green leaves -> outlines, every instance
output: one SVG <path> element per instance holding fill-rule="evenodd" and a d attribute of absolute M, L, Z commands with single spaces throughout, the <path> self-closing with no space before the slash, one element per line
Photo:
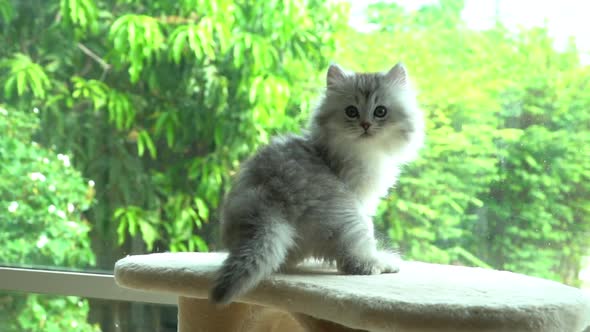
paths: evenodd
<path fill-rule="evenodd" d="M 143 157 L 146 147 L 149 152 L 151 159 L 155 159 L 157 155 L 157 151 L 153 141 L 149 134 L 146 130 L 140 130 L 137 134 L 137 147 L 138 155 Z"/>
<path fill-rule="evenodd" d="M 112 25 L 109 32 L 109 38 L 113 44 L 121 63 L 129 63 L 129 73 L 131 82 L 137 82 L 145 65 L 149 65 L 155 60 L 159 58 L 160 51 L 164 44 L 164 37 L 160 25 L 156 19 L 150 16 L 142 15 L 127 14 L 118 18 Z"/>
<path fill-rule="evenodd" d="M 406 167 L 391 197 L 381 205 L 375 224 L 410 259 L 508 269 L 575 284 L 581 256 L 588 251 L 590 179 L 590 68 L 581 66 L 574 46 L 557 53 L 545 29 L 525 29 L 515 34 L 499 26 L 489 31 L 470 31 L 460 22 L 461 0 L 448 0 L 412 13 L 397 5 L 381 4 L 372 7 L 370 20 L 380 28 L 372 33 L 358 33 L 347 28 L 347 2 L 291 0 L 275 1 L 182 0 L 178 2 L 71 0 L 26 2 L 0 0 L 0 87 L 5 104 L 0 107 L 0 236 L 2 258 L 14 262 L 83 266 L 95 264 L 90 235 L 103 264 L 99 268 L 112 268 L 112 261 L 131 251 L 205 251 L 218 249 L 216 209 L 240 163 L 272 135 L 286 131 L 298 132 L 323 85 L 324 71 L 330 60 L 358 70 L 383 70 L 402 59 L 421 90 L 420 101 L 427 115 L 428 139 L 420 160 Z M 72 329 L 71 320 L 84 320 L 87 307 L 75 312 L 74 303 L 50 302 L 36 297 L 26 304 L 28 320 L 0 319 L 16 326 L 14 330 L 39 330 L 40 322 L 57 330 Z"/>
<path fill-rule="evenodd" d="M 71 96 L 74 100 L 85 101 L 91 101 L 94 112 L 98 112 L 106 110 L 108 113 L 108 121 L 112 124 L 119 130 L 128 130 L 132 128 L 137 111 L 129 95 L 111 88 L 102 81 L 94 80 L 86 80 L 80 77 L 72 77 L 73 89 Z"/>
<path fill-rule="evenodd" d="M 60 11 L 62 16 L 69 22 L 78 27 L 83 31 L 89 30 L 93 32 L 96 32 L 98 28 L 98 16 L 99 12 L 94 0 L 60 0 Z"/>
<path fill-rule="evenodd" d="M 60 0 L 58 24 L 54 24 L 57 5 L 42 4 L 27 25 L 2 30 L 2 40 L 25 40 L 6 44 L 0 66 L 0 88 L 11 107 L 26 110 L 38 109 L 41 124 L 36 135 L 42 145 L 75 153 L 77 166 L 103 187 L 88 191 L 99 201 L 88 214 L 105 238 L 116 231 L 121 248 L 128 246 L 129 237 L 143 238 L 147 248 L 158 244 L 172 250 L 204 250 L 214 248 L 215 210 L 240 162 L 272 135 L 284 131 L 298 131 L 323 84 L 323 72 L 330 59 L 359 70 L 382 70 L 403 59 L 421 91 L 420 99 L 428 117 L 428 140 L 421 159 L 407 167 L 392 198 L 381 206 L 376 222 L 411 258 L 519 269 L 549 277 L 531 263 L 521 263 L 544 241 L 568 248 L 566 255 L 548 247 L 539 258 L 544 269 L 557 270 L 555 263 L 561 259 L 575 263 L 584 246 L 579 235 L 587 231 L 588 207 L 583 198 L 588 196 L 588 136 L 590 71 L 580 66 L 576 48 L 557 53 L 545 29 L 528 29 L 516 34 L 500 27 L 487 31 L 469 31 L 460 21 L 461 1 L 445 1 L 412 13 L 397 5 L 380 4 L 372 7 L 370 20 L 381 28 L 369 35 L 348 30 L 346 3 L 294 0 L 265 2 L 184 0 L 177 3 L 120 1 L 115 4 L 92 0 Z M 2 128 L 16 138 L 30 137 L 36 129 L 36 120 L 12 130 L 7 121 Z M 0 0 L 0 17 L 8 21 L 16 17 L 11 3 Z M 83 54 L 76 41 L 72 42 L 71 29 L 87 49 Z M 28 41 L 27 31 L 46 31 Z M 95 52 L 105 56 L 99 61 L 88 54 Z M 4 149 L 23 148 L 13 142 Z"/>
<path fill-rule="evenodd" d="M 30 91 L 35 98 L 45 98 L 47 89 L 51 86 L 50 80 L 41 66 L 31 60 L 29 56 L 21 53 L 15 53 L 11 59 L 5 59 L 0 61 L 0 69 L 6 70 L 7 74 L 3 77 L 4 85 L 4 94 L 6 98 L 12 98 L 15 91 L 17 96 L 23 96 Z"/>
<path fill-rule="evenodd" d="M 97 111 L 104 107 L 107 103 L 108 87 L 107 85 L 100 81 L 94 80 L 86 80 L 79 77 L 73 77 L 72 80 L 74 87 L 72 94 L 73 99 L 87 99 L 91 101 L 93 105 L 93 109 Z"/>
<path fill-rule="evenodd" d="M 170 47 L 170 57 L 178 64 L 182 57 L 185 49 L 190 50 L 198 61 L 199 62 L 205 62 L 205 58 L 211 61 L 216 59 L 216 51 L 214 48 L 215 41 L 214 36 L 214 31 L 217 27 L 211 19 L 207 17 L 204 17 L 196 24 L 185 25 L 177 27 L 171 34 L 169 43 Z M 223 32 L 222 28 L 216 30 Z"/>
<path fill-rule="evenodd" d="M 5 24 L 9 24 L 12 19 L 14 15 L 14 10 L 10 2 L 10 0 L 0 0 L 0 17 L 2 20 L 1 19 L 0 23 Z"/>
<path fill-rule="evenodd" d="M 178 65 L 185 54 L 185 49 L 187 49 L 187 43 L 198 58 L 200 57 L 200 53 L 196 53 L 201 49 L 199 48 L 193 49 L 193 43 L 195 42 L 189 44 L 189 30 L 194 26 L 184 25 L 174 29 L 169 38 L 170 50 L 170 56 Z"/>
<path fill-rule="evenodd" d="M 56 152 L 31 141 L 31 136 L 36 132 L 39 123 L 36 113 L 17 110 L 0 105 L 0 129 L 3 133 L 0 143 L 0 162 L 3 166 L 0 170 L 0 241 L 5 245 L 2 255 L 6 261 L 15 264 L 33 264 L 83 267 L 93 264 L 95 259 L 91 250 L 88 236 L 90 226 L 81 213 L 90 206 L 92 197 L 88 196 L 89 187 L 79 172 L 72 167 L 72 163 L 68 155 Z"/>
<path fill-rule="evenodd" d="M 118 223 L 117 229 L 118 239 L 118 244 L 121 245 L 126 241 L 128 233 L 132 238 L 140 234 L 149 251 L 153 250 L 154 242 L 159 239 L 159 235 L 157 231 L 157 216 L 152 212 L 144 210 L 136 206 L 128 206 L 123 208 L 119 208 L 115 211 L 113 216 Z"/>
<path fill-rule="evenodd" d="M 120 130 L 131 129 L 135 119 L 137 112 L 130 97 L 126 94 L 113 89 L 109 89 L 107 97 L 108 98 L 107 105 L 109 115 L 108 119 L 110 123 L 113 123 Z"/>
<path fill-rule="evenodd" d="M 52 54 L 52 73 L 64 75 L 56 88 L 57 93 L 48 103 L 50 107 L 43 130 L 45 139 L 59 145 L 67 142 L 83 155 L 84 167 L 95 177 L 105 176 L 111 182 L 105 183 L 120 208 L 134 206 L 155 217 L 154 223 L 140 224 L 130 211 L 116 213 L 118 237 L 124 247 L 129 236 L 152 238 L 151 228 L 168 235 L 160 241 L 173 250 L 206 250 L 209 239 L 198 234 L 213 218 L 214 212 L 237 164 L 273 133 L 287 129 L 296 130 L 304 114 L 298 107 L 308 105 L 316 94 L 303 87 L 307 82 L 316 82 L 315 73 L 324 69 L 330 53 L 332 28 L 341 22 L 336 5 L 296 0 L 258 4 L 244 2 L 185 0 L 177 6 L 159 5 L 139 7 L 130 2 L 119 3 L 116 11 L 138 13 L 117 16 L 115 12 L 94 15 L 96 8 L 108 8 L 92 1 L 61 1 L 60 10 L 66 21 L 79 27 L 87 48 L 105 55 L 103 62 L 97 65 L 92 57 L 60 59 L 59 55 Z M 94 208 L 97 216 L 112 216 L 115 212 L 107 203 Z M 106 37 L 87 33 L 92 22 L 98 22 L 100 31 L 108 31 Z M 101 224 L 108 230 L 111 223 L 107 217 L 101 217 Z M 50 129 L 54 123 L 61 135 L 55 135 Z M 317 23 L 311 18 L 311 12 L 320 15 Z M 74 122 L 79 130 L 67 130 Z M 97 192 L 99 201 L 104 202 L 106 198 Z"/>
<path fill-rule="evenodd" d="M 4 331 L 8 332 L 27 331 L 35 332 L 40 331 L 59 331 L 70 330 L 74 327 L 77 331 L 92 332 L 97 332 L 101 331 L 100 327 L 96 324 L 87 323 L 86 318 L 90 309 L 89 303 L 81 298 L 69 296 L 56 296 L 33 294 L 25 295 L 10 293 L 2 296 L 5 301 L 1 306 L 0 317 L 3 323 L 2 326 Z M 10 314 L 15 312 L 21 313 L 17 318 Z"/>
<path fill-rule="evenodd" d="M 370 8 L 370 20 L 380 27 L 373 33 L 342 32 L 338 62 L 358 70 L 381 70 L 400 60 L 405 62 L 420 91 L 420 101 L 427 115 L 427 145 L 421 153 L 422 158 L 404 169 L 392 199 L 381 206 L 376 222 L 409 258 L 422 260 L 508 269 L 574 284 L 582 255 L 587 251 L 587 233 L 590 229 L 588 210 L 581 207 L 590 195 L 590 188 L 584 180 L 589 168 L 590 124 L 588 89 L 590 74 L 588 67 L 581 65 L 575 48 L 557 53 L 546 29 L 525 29 L 515 34 L 500 26 L 488 31 L 469 31 L 460 20 L 461 1 L 449 0 L 435 6 L 427 6 L 417 11 L 408 11 L 396 4 L 378 4 Z M 375 57 L 375 49 L 389 57 Z"/>
<path fill-rule="evenodd" d="M 346 23 L 345 6 L 334 2 L 294 0 L 259 2 L 216 0 L 147 1 L 129 0 L 112 2 L 99 0 L 13 1 L 0 0 L 0 49 L 0 90 L 10 117 L 5 117 L 0 109 L 0 157 L 3 166 L 0 172 L 0 219 L 0 241 L 3 245 L 2 257 L 9 262 L 27 261 L 58 265 L 82 266 L 96 263 L 89 241 L 100 255 L 96 268 L 111 269 L 113 261 L 131 252 L 168 251 L 204 251 L 219 249 L 217 238 L 217 207 L 239 163 L 271 135 L 286 130 L 298 131 L 315 98 L 319 71 L 323 72 L 334 51 L 333 32 Z M 14 330 L 46 330 L 37 326 L 50 327 L 57 331 L 72 329 L 91 332 L 91 324 L 70 325 L 73 318 L 85 319 L 87 302 L 77 311 L 68 303 L 36 300 L 27 305 L 35 306 L 35 312 L 14 308 L 9 311 L 25 318 L 22 322 L 11 316 L 0 321 L 14 323 Z M 65 150 L 74 162 L 64 170 L 65 159 Z M 71 214 L 64 196 L 74 203 L 75 209 Z M 61 151 L 61 159 L 55 160 L 56 151 Z M 35 136 L 36 147 L 29 142 Z"/>
<path fill-rule="evenodd" d="M 168 147 L 172 148 L 174 144 L 176 130 L 181 124 L 178 115 L 179 111 L 175 110 L 170 110 L 159 115 L 155 123 L 154 130 L 156 136 L 160 137 L 165 136 Z"/>

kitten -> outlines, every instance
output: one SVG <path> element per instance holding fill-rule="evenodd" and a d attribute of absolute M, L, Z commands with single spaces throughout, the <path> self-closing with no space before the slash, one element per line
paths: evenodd
<path fill-rule="evenodd" d="M 310 257 L 335 262 L 338 270 L 345 274 L 365 275 L 398 272 L 396 262 L 376 249 L 372 219 L 380 199 L 396 181 L 402 165 L 416 158 L 424 138 L 424 122 L 405 68 L 401 63 L 384 73 L 348 73 L 336 65 L 330 66 L 327 75 L 327 88 L 322 100 L 310 119 L 308 131 L 303 136 L 289 135 L 275 138 L 250 159 L 244 163 L 221 207 L 221 226 L 222 240 L 229 250 L 229 254 L 217 275 L 210 293 L 210 300 L 215 303 L 226 304 L 256 286 L 262 279 L 283 268 L 293 266 Z"/>

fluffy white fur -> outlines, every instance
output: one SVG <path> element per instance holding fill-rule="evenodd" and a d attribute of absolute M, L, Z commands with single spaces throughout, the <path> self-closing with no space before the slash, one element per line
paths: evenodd
<path fill-rule="evenodd" d="M 229 255 L 220 270 L 211 291 L 210 299 L 215 303 L 226 304 L 251 289 L 263 279 L 279 269 L 295 266 L 306 258 L 317 258 L 336 263 L 339 270 L 346 274 L 370 274 L 391 273 L 399 271 L 396 260 L 386 258 L 377 251 L 371 218 L 375 213 L 379 201 L 396 182 L 401 166 L 415 158 L 424 140 L 424 122 L 405 68 L 400 63 L 385 73 L 349 73 L 334 65 L 328 69 L 327 86 L 322 100 L 310 119 L 309 130 L 303 136 L 289 135 L 276 138 L 243 164 L 221 208 L 221 227 L 222 239 L 229 251 Z"/>

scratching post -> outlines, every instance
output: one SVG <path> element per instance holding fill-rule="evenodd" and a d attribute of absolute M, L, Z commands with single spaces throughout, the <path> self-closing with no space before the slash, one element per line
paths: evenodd
<path fill-rule="evenodd" d="M 217 308 L 206 300 L 179 296 L 178 329 L 179 332 L 190 332 L 223 331 L 234 332 L 232 331 L 273 332 L 291 331 L 295 332 L 302 331 L 301 327 L 293 317 L 285 312 L 266 307 L 251 304 L 237 303 L 233 303 L 224 308 Z"/>
<path fill-rule="evenodd" d="M 508 272 L 456 266 L 450 266 L 413 262 L 403 262 L 399 273 L 368 276 L 346 276 L 324 267 L 307 264 L 285 274 L 276 274 L 261 283 L 258 287 L 226 307 L 218 308 L 208 303 L 207 296 L 212 278 L 226 256 L 219 253 L 159 253 L 146 255 L 129 256 L 118 261 L 115 267 L 115 277 L 119 286 L 141 290 L 176 294 L 179 299 L 179 332 L 223 331 L 232 332 L 330 331 L 341 332 L 347 331 L 452 332 L 508 331 L 537 332 L 590 332 L 590 299 L 580 290 L 555 282 Z"/>

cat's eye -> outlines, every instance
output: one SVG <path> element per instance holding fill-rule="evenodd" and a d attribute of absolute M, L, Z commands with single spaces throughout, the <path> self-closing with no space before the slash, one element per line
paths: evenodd
<path fill-rule="evenodd" d="M 377 106 L 374 111 L 374 116 L 380 118 L 381 118 L 385 117 L 387 113 L 387 109 L 383 106 Z"/>
<path fill-rule="evenodd" d="M 359 116 L 359 112 L 357 108 L 355 106 L 349 105 L 351 106 L 346 107 L 345 112 L 346 116 L 350 118 L 355 118 Z"/>

